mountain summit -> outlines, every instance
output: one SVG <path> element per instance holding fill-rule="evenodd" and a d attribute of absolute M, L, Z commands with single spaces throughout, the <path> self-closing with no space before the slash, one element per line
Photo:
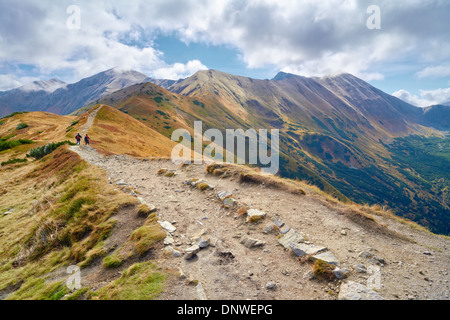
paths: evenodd
<path fill-rule="evenodd" d="M 63 87 L 66 86 L 66 83 L 58 79 L 49 79 L 51 80 L 41 81 L 35 81 L 31 83 L 25 85 L 16 89 L 27 92 L 32 91 L 41 91 L 41 90 L 46 92 L 51 93 L 58 89 Z"/>

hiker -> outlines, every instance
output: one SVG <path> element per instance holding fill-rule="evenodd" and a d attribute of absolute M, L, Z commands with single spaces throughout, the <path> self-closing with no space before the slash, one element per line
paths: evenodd
<path fill-rule="evenodd" d="M 85 143 L 85 145 L 89 145 L 89 141 L 90 139 L 88 135 L 86 134 L 84 139 Z"/>
<path fill-rule="evenodd" d="M 77 143 L 75 144 L 80 145 L 81 140 L 82 136 L 78 133 L 75 138 L 76 138 Z"/>

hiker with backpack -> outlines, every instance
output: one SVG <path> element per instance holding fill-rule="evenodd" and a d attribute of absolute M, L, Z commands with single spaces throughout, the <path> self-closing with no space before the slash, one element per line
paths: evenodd
<path fill-rule="evenodd" d="M 77 143 L 75 144 L 80 145 L 81 140 L 82 136 L 78 133 L 75 138 L 77 142 Z"/>
<path fill-rule="evenodd" d="M 84 139 L 85 143 L 85 145 L 89 145 L 90 141 L 90 139 L 88 135 L 86 134 Z"/>

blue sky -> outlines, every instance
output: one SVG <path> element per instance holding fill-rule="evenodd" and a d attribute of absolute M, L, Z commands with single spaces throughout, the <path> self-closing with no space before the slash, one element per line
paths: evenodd
<path fill-rule="evenodd" d="M 416 105 L 423 106 L 450 101 L 450 0 L 328 0 L 324 1 L 306 0 L 133 0 L 129 1 L 109 0 L 90 1 L 84 0 L 39 1 L 25 0 L 1 0 L 0 9 L 0 90 L 8 90 L 36 80 L 57 78 L 70 83 L 114 67 L 137 70 L 155 78 L 177 79 L 187 77 L 199 70 L 212 69 L 259 79 L 271 79 L 280 71 L 307 76 L 321 76 L 349 72 L 385 91 Z"/>
<path fill-rule="evenodd" d="M 179 39 L 175 36 L 161 36 L 155 40 L 155 47 L 164 53 L 164 60 L 169 64 L 180 62 L 183 63 L 196 59 L 201 61 L 209 69 L 213 69 L 237 75 L 245 76 L 258 79 L 272 79 L 280 70 L 273 66 L 268 66 L 264 68 L 248 68 L 241 58 L 238 49 L 228 45 L 211 45 L 203 43 L 191 43 L 187 44 Z"/>

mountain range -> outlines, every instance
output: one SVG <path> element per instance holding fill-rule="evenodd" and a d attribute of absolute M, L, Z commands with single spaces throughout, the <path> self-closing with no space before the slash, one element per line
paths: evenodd
<path fill-rule="evenodd" d="M 133 84 L 147 82 L 153 82 L 162 85 L 171 85 L 176 81 L 170 80 L 158 80 L 150 78 L 139 72 L 131 70 L 125 71 L 115 68 L 94 75 L 72 84 L 67 84 L 57 79 L 53 79 L 46 81 L 37 81 L 12 90 L 0 92 L 0 117 L 14 112 L 29 111 L 44 111 L 66 115 L 71 113 L 87 104 L 108 94 Z"/>
<path fill-rule="evenodd" d="M 395 214 L 414 220 L 439 233 L 450 234 L 449 184 L 450 144 L 445 135 L 450 129 L 450 107 L 443 105 L 420 108 L 411 105 L 378 89 L 350 74 L 311 78 L 280 72 L 271 80 L 261 80 L 229 74 L 214 70 L 200 71 L 188 78 L 177 81 L 152 79 L 138 72 L 112 69 L 72 84 L 66 84 L 57 80 L 35 83 L 31 86 L 0 93 L 0 108 L 2 116 L 17 111 L 39 110 L 66 115 L 74 112 L 78 114 L 98 104 L 109 105 L 133 117 L 152 129 L 168 137 L 177 128 L 192 130 L 194 121 L 201 120 L 205 131 L 209 128 L 226 129 L 275 128 L 280 130 L 280 176 L 307 181 L 343 201 L 350 200 L 361 203 L 377 204 L 391 208 Z"/>

